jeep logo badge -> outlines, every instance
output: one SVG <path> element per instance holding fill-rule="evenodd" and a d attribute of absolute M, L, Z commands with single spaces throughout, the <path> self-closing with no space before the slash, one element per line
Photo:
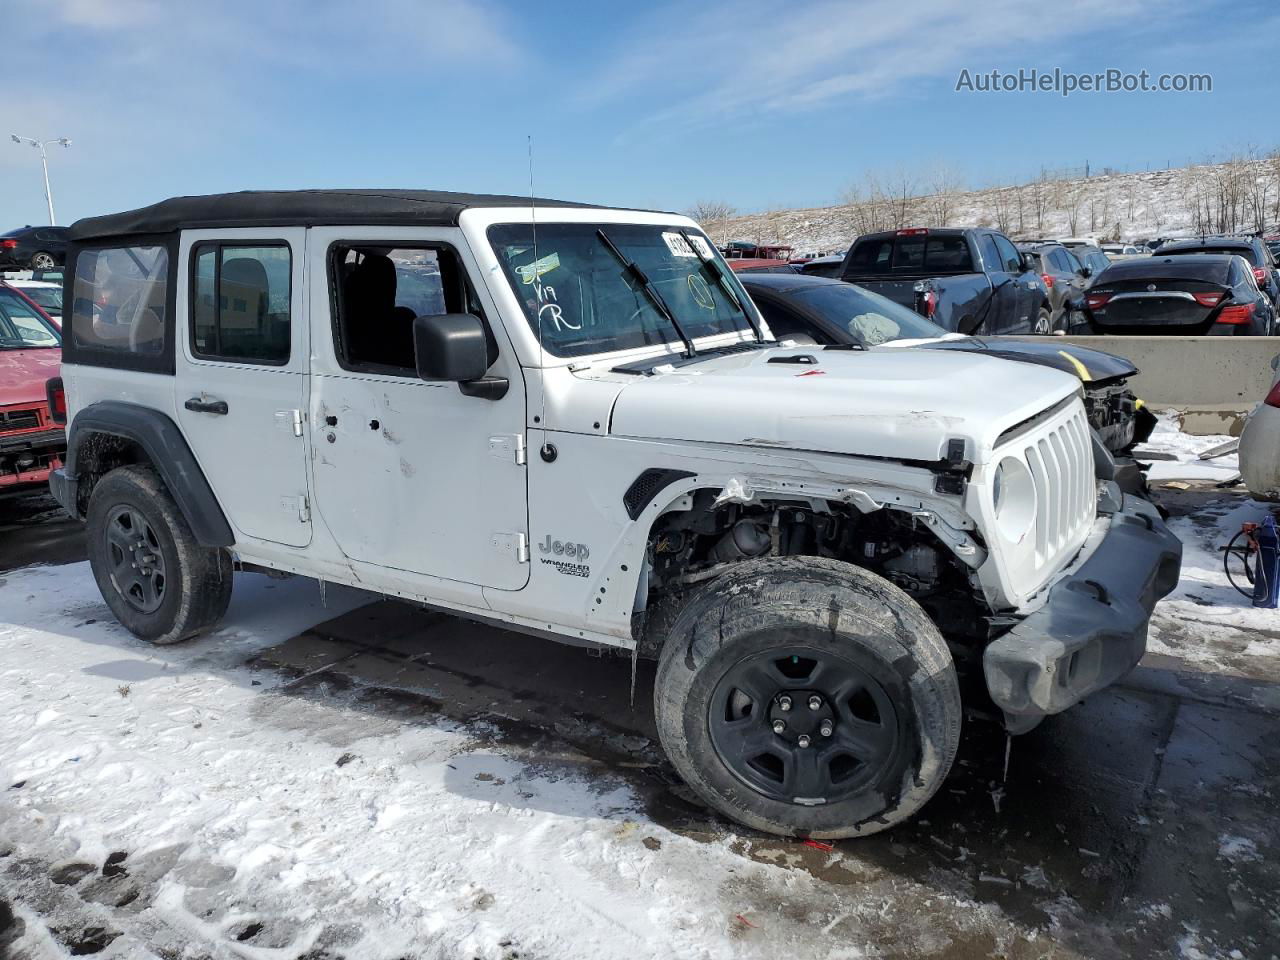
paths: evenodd
<path fill-rule="evenodd" d="M 545 540 L 538 547 L 543 554 L 552 554 L 556 556 L 563 556 L 581 561 L 585 561 L 589 556 L 589 548 L 585 544 L 554 540 L 548 535 Z"/>

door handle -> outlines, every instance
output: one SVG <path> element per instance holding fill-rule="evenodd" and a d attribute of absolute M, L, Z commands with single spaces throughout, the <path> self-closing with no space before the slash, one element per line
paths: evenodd
<path fill-rule="evenodd" d="M 227 415 L 230 410 L 226 401 L 193 397 L 184 402 L 185 409 L 195 412 L 208 413 L 218 415 Z"/>

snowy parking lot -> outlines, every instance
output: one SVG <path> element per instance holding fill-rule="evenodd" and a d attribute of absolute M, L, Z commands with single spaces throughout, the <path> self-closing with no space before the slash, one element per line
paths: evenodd
<path fill-rule="evenodd" d="M 1280 632 L 1276 611 L 1255 610 L 1226 583 L 1219 548 L 1263 507 L 1214 483 L 1235 471 L 1232 458 L 1201 463 L 1193 457 L 1218 439 L 1183 437 L 1165 420 L 1152 441 L 1159 495 L 1186 547 L 1182 585 L 1157 608 L 1146 661 L 1127 680 L 1010 743 L 992 724 L 972 716 L 953 775 L 919 818 L 882 835 L 827 846 L 754 835 L 709 813 L 681 786 L 656 746 L 649 691 L 653 669 L 642 662 L 631 702 L 631 664 L 432 613 L 308 580 L 238 574 L 231 614 L 214 634 L 177 647 L 148 647 L 114 623 L 79 552 L 75 529 L 53 516 L 21 523 L 11 502 L 0 522 L 0 604 L 0 956 L 351 958 L 1107 957 L 1270 958 L 1280 954 Z"/>

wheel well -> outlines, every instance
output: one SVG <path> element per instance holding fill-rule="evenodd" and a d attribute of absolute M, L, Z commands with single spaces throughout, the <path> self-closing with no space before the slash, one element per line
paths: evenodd
<path fill-rule="evenodd" d="M 639 628 L 635 632 L 643 654 L 657 652 L 673 618 L 692 593 L 744 561 L 770 557 L 809 556 L 840 560 L 867 569 L 897 585 L 919 602 L 937 623 L 946 623 L 946 633 L 964 643 L 987 639 L 988 631 L 986 604 L 970 570 L 937 535 L 930 525 L 904 510 L 884 508 L 865 513 L 851 504 L 799 496 L 717 503 L 718 490 L 692 490 L 653 522 L 648 538 L 644 581 L 637 596 Z"/>
<path fill-rule="evenodd" d="M 125 465 L 151 463 L 150 458 L 139 443 L 127 437 L 95 431 L 78 438 L 75 449 L 75 461 L 78 484 L 76 488 L 77 510 L 82 517 L 87 513 L 88 502 L 94 488 L 100 479 L 112 470 Z"/>

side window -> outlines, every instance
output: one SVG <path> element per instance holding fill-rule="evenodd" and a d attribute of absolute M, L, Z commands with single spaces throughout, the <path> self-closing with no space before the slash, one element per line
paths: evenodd
<path fill-rule="evenodd" d="M 82 249 L 78 254 L 72 290 L 73 302 L 70 329 L 73 348 L 145 358 L 159 358 L 165 350 L 168 252 L 163 245 Z"/>
<path fill-rule="evenodd" d="M 330 251 L 329 263 L 336 352 L 343 366 L 349 369 L 371 369 L 376 372 L 416 376 L 413 325 L 415 317 L 454 313 L 472 313 L 484 319 L 483 312 L 468 281 L 463 264 L 453 249 L 446 246 L 398 247 L 355 242 L 335 244 Z M 497 359 L 497 343 L 486 324 L 490 364 Z"/>
<path fill-rule="evenodd" d="M 1003 269 L 1003 260 L 998 251 L 993 236 L 985 233 L 980 235 L 979 246 L 985 268 L 989 271 L 999 270 Z"/>
<path fill-rule="evenodd" d="M 270 242 L 243 244 L 208 242 L 196 244 L 192 250 L 191 298 L 191 350 L 197 358 L 274 365 L 288 363 L 290 349 L 291 254 L 287 244 Z"/>
<path fill-rule="evenodd" d="M 1066 272 L 1071 273 L 1078 273 L 1082 266 L 1081 262 L 1078 259 L 1071 251 L 1064 249 L 1061 253 L 1061 258 L 1064 264 Z"/>
<path fill-rule="evenodd" d="M 1004 269 L 1008 272 L 1017 274 L 1022 272 L 1021 259 L 1017 251 L 1010 241 L 1002 235 L 994 234 L 993 238 Z"/>
<path fill-rule="evenodd" d="M 830 338 L 797 315 L 760 297 L 754 300 L 774 336 L 779 340 L 801 336 L 812 338 L 815 342 L 822 343 L 830 342 Z"/>

